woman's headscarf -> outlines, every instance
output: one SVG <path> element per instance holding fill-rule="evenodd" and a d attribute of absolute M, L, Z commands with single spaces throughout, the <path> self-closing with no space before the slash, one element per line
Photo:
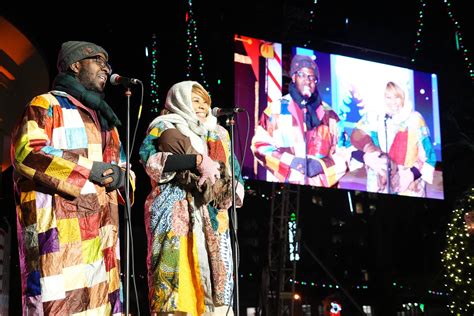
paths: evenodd
<path fill-rule="evenodd" d="M 171 123 L 184 135 L 190 138 L 191 144 L 196 151 L 202 154 L 207 154 L 206 137 L 209 131 L 215 129 L 217 122 L 217 118 L 211 114 L 210 108 L 205 123 L 202 123 L 197 116 L 192 105 L 192 92 L 193 86 L 197 86 L 205 90 L 197 81 L 183 81 L 173 85 L 168 92 L 165 104 L 165 109 L 172 113 L 159 116 L 153 120 L 149 126 L 148 131 L 155 127 L 160 122 L 167 122 Z"/>

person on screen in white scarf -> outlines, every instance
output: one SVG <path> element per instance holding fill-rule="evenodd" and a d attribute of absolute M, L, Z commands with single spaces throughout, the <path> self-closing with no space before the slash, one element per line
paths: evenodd
<path fill-rule="evenodd" d="M 164 112 L 152 121 L 140 149 L 140 159 L 152 182 L 152 190 L 145 203 L 145 224 L 148 243 L 148 252 L 147 261 L 150 309 L 151 315 L 232 315 L 233 285 L 233 265 L 230 239 L 228 209 L 232 201 L 231 186 L 230 139 L 229 134 L 225 128 L 217 124 L 217 118 L 210 112 L 211 99 L 208 92 L 196 81 L 183 81 L 172 86 L 168 92 Z M 235 164 L 236 186 L 236 207 L 241 207 L 244 195 L 243 184 L 238 164 Z"/>
<path fill-rule="evenodd" d="M 394 82 L 387 82 L 384 94 L 384 110 L 380 114 L 374 113 L 367 113 L 357 124 L 351 134 L 351 142 L 354 147 L 361 151 L 360 160 L 365 163 L 367 171 L 367 191 L 374 192 L 393 193 L 402 195 L 422 197 L 426 196 L 425 183 L 432 183 L 436 161 L 436 155 L 433 148 L 429 130 L 422 115 L 413 109 L 413 105 L 406 99 L 404 90 Z"/>

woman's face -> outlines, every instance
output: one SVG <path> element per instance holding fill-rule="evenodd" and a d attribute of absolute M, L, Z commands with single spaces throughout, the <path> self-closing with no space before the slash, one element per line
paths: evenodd
<path fill-rule="evenodd" d="M 192 102 L 193 108 L 197 116 L 201 122 L 205 122 L 207 116 L 209 112 L 209 104 L 198 94 L 194 92 L 192 92 Z"/>
<path fill-rule="evenodd" d="M 387 110 L 387 114 L 392 115 L 399 113 L 403 106 L 403 102 L 402 97 L 398 95 L 393 91 L 387 90 L 384 95 L 385 98 L 385 102 Z"/>

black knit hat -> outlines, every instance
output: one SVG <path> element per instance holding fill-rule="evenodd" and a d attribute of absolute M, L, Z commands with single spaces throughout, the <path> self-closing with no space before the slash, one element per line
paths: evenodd
<path fill-rule="evenodd" d="M 319 77 L 319 71 L 317 66 L 313 59 L 309 56 L 305 55 L 295 55 L 292 60 L 291 62 L 290 73 L 290 77 L 302 68 L 306 67 L 307 68 L 313 69 L 318 79 Z"/>
<path fill-rule="evenodd" d="M 93 43 L 81 41 L 67 41 L 62 44 L 61 49 L 58 54 L 57 67 L 59 72 L 66 72 L 66 71 L 70 65 L 80 60 L 91 56 L 95 56 L 100 53 L 104 54 L 108 61 L 108 54 L 104 48 Z"/>

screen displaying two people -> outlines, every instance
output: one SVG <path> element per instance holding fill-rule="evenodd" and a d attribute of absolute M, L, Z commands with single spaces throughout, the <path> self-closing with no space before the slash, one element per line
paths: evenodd
<path fill-rule="evenodd" d="M 437 81 L 436 75 L 401 67 L 312 50 L 298 47 L 285 47 L 281 44 L 239 35 L 235 37 L 235 104 L 246 109 L 251 115 L 252 142 L 250 148 L 240 149 L 247 151 L 242 173 L 246 178 L 265 181 L 347 189 L 421 197 L 443 199 L 443 190 L 441 166 L 441 143 Z"/>

